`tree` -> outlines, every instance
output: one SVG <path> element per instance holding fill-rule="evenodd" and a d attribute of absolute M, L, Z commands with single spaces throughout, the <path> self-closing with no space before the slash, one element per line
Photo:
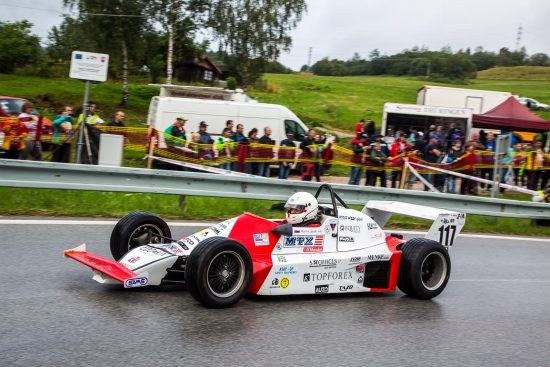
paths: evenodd
<path fill-rule="evenodd" d="M 35 62 L 40 55 L 41 49 L 39 42 L 39 37 L 31 34 L 32 23 L 25 21 L 15 22 L 0 22 L 0 73 L 13 73 L 16 67 Z"/>
<path fill-rule="evenodd" d="M 550 58 L 547 54 L 543 53 L 534 53 L 529 59 L 529 64 L 533 66 L 550 66 Z"/>
<path fill-rule="evenodd" d="M 240 83 L 244 87 L 253 82 L 262 74 L 267 62 L 276 60 L 280 56 L 280 52 L 288 50 L 291 45 L 290 31 L 296 27 L 307 7 L 304 0 L 209 0 L 205 25 L 212 31 L 214 39 L 218 41 L 221 49 L 231 55 L 227 62 Z"/>

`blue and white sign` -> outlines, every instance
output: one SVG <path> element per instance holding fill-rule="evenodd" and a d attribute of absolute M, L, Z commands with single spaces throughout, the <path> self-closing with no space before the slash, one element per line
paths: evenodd
<path fill-rule="evenodd" d="M 109 60 L 109 55 L 105 54 L 77 51 L 73 51 L 71 57 L 70 72 L 69 76 L 72 78 L 84 80 L 104 82 L 107 80 L 107 76 Z"/>

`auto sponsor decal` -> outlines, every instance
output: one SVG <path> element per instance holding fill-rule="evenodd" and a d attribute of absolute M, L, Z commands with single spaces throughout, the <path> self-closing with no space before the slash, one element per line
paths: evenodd
<path fill-rule="evenodd" d="M 315 287 L 315 292 L 316 294 L 325 293 L 329 293 L 329 285 L 318 285 L 316 286 Z"/>
<path fill-rule="evenodd" d="M 136 277 L 127 279 L 124 282 L 124 287 L 127 288 L 145 287 L 148 283 L 148 278 L 144 276 L 140 277 Z"/>
<path fill-rule="evenodd" d="M 360 277 L 359 277 L 357 282 L 359 283 L 357 284 L 362 284 L 364 279 L 363 278 L 361 275 Z"/>
<path fill-rule="evenodd" d="M 261 233 L 257 234 L 253 234 L 253 238 L 255 246 L 265 246 L 269 245 L 269 237 L 268 233 Z"/>
<path fill-rule="evenodd" d="M 271 284 L 270 288 L 274 289 L 276 288 L 280 288 L 280 282 L 278 278 L 274 278 L 271 283 Z"/>
<path fill-rule="evenodd" d="M 309 263 L 309 267 L 312 268 L 319 267 L 328 268 L 332 268 L 336 267 L 339 262 L 339 260 L 337 259 L 331 258 L 329 259 L 320 259 L 310 260 Z"/>
<path fill-rule="evenodd" d="M 297 274 L 297 272 L 294 266 L 281 266 L 275 273 L 275 275 L 292 275 Z"/>
<path fill-rule="evenodd" d="M 340 221 L 341 220 L 348 221 L 363 221 L 363 218 L 358 216 L 353 216 L 341 215 L 343 216 L 339 216 Z"/>
<path fill-rule="evenodd" d="M 355 242 L 353 237 L 349 236 L 341 236 L 338 238 L 339 242 Z"/>
<path fill-rule="evenodd" d="M 372 230 L 379 229 L 379 227 L 377 223 L 366 223 L 367 227 L 368 230 Z"/>
<path fill-rule="evenodd" d="M 285 262 L 287 261 L 285 256 L 280 255 L 278 256 L 277 257 L 277 261 L 280 262 Z"/>
<path fill-rule="evenodd" d="M 334 219 L 330 219 L 332 220 L 329 220 L 328 224 L 326 227 L 326 234 L 327 234 L 331 233 L 332 237 L 336 237 L 337 235 L 337 221 Z"/>
<path fill-rule="evenodd" d="M 457 221 L 459 225 L 464 225 L 465 223 L 465 219 L 466 217 L 465 213 L 458 213 L 457 216 Z"/>
<path fill-rule="evenodd" d="M 343 232 L 356 233 L 360 233 L 360 228 L 362 228 L 358 225 L 346 225 L 342 224 L 339 226 L 339 230 Z"/>
<path fill-rule="evenodd" d="M 367 261 L 385 261 L 389 260 L 392 254 L 375 254 L 373 255 L 367 255 L 366 258 Z"/>
<path fill-rule="evenodd" d="M 352 271 L 340 271 L 336 272 L 331 272 L 309 273 L 304 273 L 304 282 L 315 281 L 338 280 L 347 280 L 353 278 Z"/>
<path fill-rule="evenodd" d="M 353 289 L 353 285 L 349 284 L 351 285 L 339 286 L 339 291 L 341 292 L 345 292 L 349 290 L 352 290 Z"/>
<path fill-rule="evenodd" d="M 384 238 L 384 233 L 382 232 L 378 232 L 380 233 L 376 233 L 370 236 L 372 237 L 369 237 L 373 240 L 380 240 Z"/>
<path fill-rule="evenodd" d="M 303 252 L 322 252 L 323 250 L 323 246 L 315 246 L 313 247 L 305 247 L 303 248 Z"/>
<path fill-rule="evenodd" d="M 184 253 L 183 249 L 179 246 L 175 244 L 165 244 L 167 245 L 163 245 L 162 247 L 170 252 L 175 255 L 183 255 Z"/>
<path fill-rule="evenodd" d="M 149 246 L 141 246 L 137 249 L 141 252 L 152 256 L 161 257 L 171 256 L 168 253 L 160 249 Z"/>
<path fill-rule="evenodd" d="M 285 289 L 289 287 L 289 279 L 287 278 L 282 278 L 280 284 L 281 288 Z"/>
<path fill-rule="evenodd" d="M 293 236 L 299 235 L 298 236 L 308 235 L 323 236 L 324 232 L 323 228 L 319 227 L 293 227 Z"/>
<path fill-rule="evenodd" d="M 140 257 L 138 256 L 134 256 L 126 260 L 127 262 L 132 264 L 140 260 Z"/>
<path fill-rule="evenodd" d="M 355 257 L 351 257 L 348 264 L 351 265 L 361 263 L 361 257 L 359 256 Z"/>

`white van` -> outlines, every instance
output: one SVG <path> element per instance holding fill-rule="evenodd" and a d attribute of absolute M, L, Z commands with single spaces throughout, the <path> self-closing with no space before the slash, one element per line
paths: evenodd
<path fill-rule="evenodd" d="M 162 85 L 160 96 L 153 97 L 150 104 L 148 116 L 148 125 L 162 132 L 176 121 L 177 116 L 182 116 L 189 120 L 185 123 L 185 129 L 188 135 L 193 132 L 198 132 L 200 122 L 205 121 L 208 125 L 207 132 L 214 137 L 221 135 L 227 120 L 233 120 L 235 125 L 243 123 L 245 136 L 253 128 L 258 128 L 258 138 L 262 136 L 264 127 L 269 126 L 272 130 L 271 138 L 278 144 L 285 138 L 287 133 L 292 132 L 298 142 L 303 140 L 307 133 L 308 127 L 291 111 L 282 105 L 259 103 L 248 98 L 242 98 L 243 94 L 236 92 L 236 98 L 227 97 L 227 93 L 223 90 L 218 88 L 201 88 L 201 98 L 177 97 L 173 95 L 182 95 L 181 91 L 186 91 L 190 89 L 197 89 L 197 87 L 169 86 Z M 225 92 L 219 94 L 213 93 L 218 89 Z M 210 96 L 210 99 L 206 99 L 202 96 Z M 236 100 L 247 100 L 240 103 Z M 211 94 L 206 93 L 210 90 Z"/>

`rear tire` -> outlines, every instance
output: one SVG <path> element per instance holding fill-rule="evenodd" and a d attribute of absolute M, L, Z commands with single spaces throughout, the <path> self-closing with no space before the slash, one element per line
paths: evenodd
<path fill-rule="evenodd" d="M 156 234 L 166 237 L 171 237 L 171 232 L 169 227 L 165 221 L 149 212 L 138 211 L 130 213 L 124 217 L 117 223 L 112 232 L 110 240 L 110 247 L 113 258 L 118 261 L 129 251 L 134 248 L 151 243 L 165 243 L 166 241 L 159 237 L 155 237 Z"/>
<path fill-rule="evenodd" d="M 192 296 L 203 305 L 213 308 L 224 308 L 233 306 L 248 292 L 252 278 L 252 261 L 247 249 L 237 241 L 221 237 L 213 237 L 200 242 L 191 253 L 186 263 L 186 286 Z"/>
<path fill-rule="evenodd" d="M 421 299 L 430 299 L 437 296 L 443 291 L 447 284 L 450 276 L 451 266 L 450 258 L 446 249 L 438 242 L 431 240 L 419 238 L 408 240 L 402 247 L 402 257 L 398 282 L 399 289 L 410 297 Z"/>

